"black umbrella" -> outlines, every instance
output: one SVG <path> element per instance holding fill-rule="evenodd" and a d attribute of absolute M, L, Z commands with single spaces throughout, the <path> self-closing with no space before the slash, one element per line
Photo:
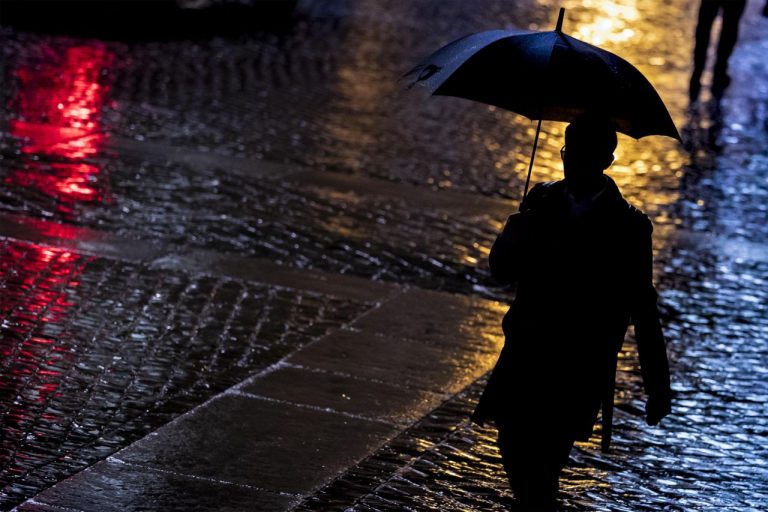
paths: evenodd
<path fill-rule="evenodd" d="M 495 30 L 471 34 L 444 46 L 406 74 L 411 80 L 409 88 L 417 84 L 427 87 L 433 94 L 459 97 L 497 106 L 523 115 L 538 122 L 524 195 L 527 193 L 542 119 L 569 122 L 587 111 L 598 112 L 610 118 L 619 131 L 637 139 L 650 135 L 665 135 L 681 140 L 678 132 L 664 104 L 650 82 L 630 63 L 612 53 L 561 33 L 564 11 L 561 7 L 556 29 L 552 31 L 528 33 L 509 30 Z"/>

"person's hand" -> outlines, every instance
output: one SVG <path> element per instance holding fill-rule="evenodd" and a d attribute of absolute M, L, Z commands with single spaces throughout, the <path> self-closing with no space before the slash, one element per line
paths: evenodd
<path fill-rule="evenodd" d="M 661 420 L 671 412 L 671 395 L 653 395 L 649 396 L 646 406 L 646 421 L 648 425 L 653 426 L 657 425 Z"/>

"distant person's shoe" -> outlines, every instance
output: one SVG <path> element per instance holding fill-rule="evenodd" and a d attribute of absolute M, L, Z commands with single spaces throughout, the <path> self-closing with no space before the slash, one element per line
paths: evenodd
<path fill-rule="evenodd" d="M 766 1 L 766 3 L 763 9 L 762 14 L 763 16 L 768 17 L 768 1 Z"/>

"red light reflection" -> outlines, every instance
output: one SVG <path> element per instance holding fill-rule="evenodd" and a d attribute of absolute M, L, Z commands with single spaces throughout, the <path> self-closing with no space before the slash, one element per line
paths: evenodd
<path fill-rule="evenodd" d="M 32 162 L 27 170 L 15 172 L 11 177 L 7 178 L 5 182 L 10 182 L 23 187 L 33 187 L 54 197 L 65 198 L 75 201 L 83 201 L 100 199 L 99 193 L 95 187 L 97 180 L 93 177 L 100 172 L 99 168 L 93 165 L 81 163 L 75 164 L 53 164 L 43 165 Z M 61 210 L 70 211 L 67 207 Z"/>
<path fill-rule="evenodd" d="M 100 123 L 101 111 L 105 104 L 109 87 L 102 79 L 102 72 L 111 68 L 115 56 L 102 45 L 71 47 L 64 50 L 60 58 L 48 64 L 16 69 L 16 76 L 20 85 L 18 94 L 13 103 L 17 107 L 18 117 L 10 123 L 11 135 L 23 140 L 21 151 L 26 154 L 47 157 L 36 161 L 29 160 L 23 169 L 18 169 L 4 180 L 8 184 L 35 189 L 57 200 L 57 209 L 63 213 L 72 213 L 75 202 L 108 201 L 108 194 L 104 193 L 105 185 L 101 168 L 83 160 L 99 154 L 107 138 Z"/>
<path fill-rule="evenodd" d="M 12 438 L 23 433 L 26 425 L 42 414 L 51 397 L 58 389 L 64 371 L 73 363 L 67 335 L 62 335 L 61 326 L 68 324 L 67 319 L 76 302 L 72 299 L 87 258 L 64 249 L 19 242 L 7 242 L 0 255 L 0 274 L 3 280 L 3 292 L 0 297 L 0 349 L 2 376 L 0 380 L 0 412 L 4 418 L 2 449 L 17 449 L 23 440 Z"/>

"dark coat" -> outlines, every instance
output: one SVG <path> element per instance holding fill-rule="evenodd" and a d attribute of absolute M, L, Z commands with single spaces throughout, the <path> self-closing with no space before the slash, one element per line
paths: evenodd
<path fill-rule="evenodd" d="M 652 282 L 652 225 L 647 216 L 626 202 L 613 181 L 606 176 L 607 187 L 587 212 L 577 216 L 572 215 L 564 181 L 541 184 L 532 189 L 518 213 L 511 216 L 493 246 L 489 258 L 492 276 L 502 284 L 517 284 L 516 298 L 502 321 L 505 345 L 472 418 L 478 424 L 490 419 L 510 423 L 548 422 L 547 428 L 560 428 L 578 439 L 586 439 L 591 434 L 607 385 L 612 393 L 616 359 L 630 321 L 634 322 L 644 384 L 648 395 L 670 394 L 667 356 L 656 305 L 657 295 Z"/>

